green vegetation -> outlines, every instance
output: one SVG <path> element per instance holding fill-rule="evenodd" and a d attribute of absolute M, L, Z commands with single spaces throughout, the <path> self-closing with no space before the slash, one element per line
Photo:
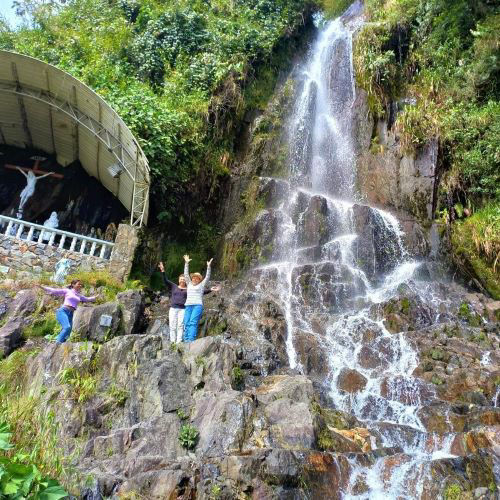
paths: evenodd
<path fill-rule="evenodd" d="M 244 385 L 244 375 L 242 370 L 241 367 L 236 365 L 237 366 L 234 366 L 231 373 L 232 383 L 232 387 L 237 390 L 242 390 L 242 389 Z"/>
<path fill-rule="evenodd" d="M 239 133 L 243 116 L 250 109 L 263 106 L 271 94 L 280 70 L 288 64 L 295 53 L 300 33 L 310 25 L 310 14 L 317 6 L 316 0 L 181 0 L 174 2 L 155 0 L 76 0 L 62 4 L 58 2 L 19 2 L 28 6 L 31 16 L 29 21 L 14 31 L 0 22 L 0 47 L 36 57 L 55 65 L 82 80 L 113 106 L 137 137 L 149 161 L 153 176 L 151 200 L 152 223 L 160 222 L 171 236 L 169 240 L 185 244 L 195 236 L 200 241 L 200 231 L 208 225 L 210 238 L 202 242 L 204 247 L 215 248 L 213 233 L 218 198 L 234 159 L 234 142 Z"/>
<path fill-rule="evenodd" d="M 57 434 L 59 425 L 53 412 L 44 400 L 43 394 L 32 395 L 25 392 L 27 372 L 26 371 L 27 361 L 38 354 L 38 350 L 19 349 L 6 358 L 0 361 L 0 421 L 6 423 L 9 427 L 9 438 L 15 446 L 15 462 L 31 468 L 33 464 L 37 464 L 37 469 L 31 469 L 35 479 L 33 485 L 47 481 L 40 476 L 62 477 L 69 478 L 71 474 L 57 438 Z"/>
<path fill-rule="evenodd" d="M 500 299 L 500 268 L 498 260 L 500 253 L 500 205 L 491 203 L 470 217 L 455 223 L 452 228 L 451 239 L 453 250 L 453 258 L 461 268 L 465 270 L 470 277 L 478 281 L 481 287 L 488 291 L 496 300 Z"/>
<path fill-rule="evenodd" d="M 361 32 L 355 53 L 355 61 L 358 84 L 368 92 L 372 111 L 379 116 L 385 115 L 388 103 L 402 97 L 415 99 L 415 104 L 408 103 L 397 117 L 396 125 L 401 133 L 404 149 L 414 149 L 438 134 L 442 138 L 447 170 L 443 184 L 446 190 L 453 189 L 457 201 L 479 203 L 484 196 L 498 198 L 500 191 L 499 153 L 500 122 L 498 118 L 500 109 L 499 97 L 500 89 L 498 50 L 500 44 L 497 34 L 500 27 L 500 15 L 490 1 L 454 0 L 367 0 L 366 9 L 371 21 Z"/>
<path fill-rule="evenodd" d="M 459 485 L 455 484 L 451 484 L 446 487 L 443 493 L 443 496 L 445 500 L 459 500 L 461 499 L 463 490 L 462 489 Z"/>
<path fill-rule="evenodd" d="M 130 393 L 125 389 L 119 387 L 113 384 L 108 391 L 109 396 L 116 406 L 123 407 L 129 397 Z"/>
<path fill-rule="evenodd" d="M 68 493 L 60 486 L 58 482 L 43 475 L 36 466 L 30 463 L 26 463 L 26 456 L 13 450 L 13 446 L 10 441 L 12 434 L 8 425 L 4 421 L 0 423 L 0 496 L 5 499 L 20 500 L 29 498 L 43 500 L 59 500 L 67 497 Z"/>
<path fill-rule="evenodd" d="M 71 388 L 72 397 L 79 403 L 85 402 L 95 394 L 97 387 L 97 379 L 94 371 L 91 367 L 91 363 L 87 363 L 83 369 L 82 368 L 78 369 L 73 367 L 69 367 L 62 370 L 59 374 L 59 379 L 61 383 L 68 384 Z"/>
<path fill-rule="evenodd" d="M 176 413 L 180 420 L 185 420 L 189 417 L 188 416 L 182 408 L 179 408 Z"/>
<path fill-rule="evenodd" d="M 117 294 L 128 289 L 135 289 L 140 287 L 139 281 L 133 280 L 129 280 L 124 284 L 115 278 L 107 271 L 100 270 L 102 271 L 92 270 L 94 271 L 79 271 L 68 276 L 66 280 L 68 283 L 74 280 L 80 280 L 84 288 L 88 290 L 90 287 L 94 290 L 99 289 L 99 296 L 96 302 L 101 303 L 107 302 L 115 300 Z"/>
<path fill-rule="evenodd" d="M 349 6 L 352 2 L 352 0 L 321 0 L 321 5 L 323 10 L 326 17 L 331 19 L 336 17 L 342 14 Z"/>
<path fill-rule="evenodd" d="M 440 165 L 442 169 L 440 203 L 445 222 L 453 226 L 451 243 L 455 262 L 495 298 L 499 296 L 499 274 L 496 268 L 496 257 L 498 253 L 498 219 L 500 195 L 500 69 L 499 48 L 500 13 L 491 0 L 366 0 L 365 5 L 370 22 L 363 28 L 356 44 L 354 59 L 358 84 L 367 91 L 369 104 L 374 115 L 381 117 L 388 115 L 389 103 L 398 102 L 399 112 L 396 117 L 395 127 L 400 133 L 402 150 L 414 151 L 434 137 L 440 137 Z M 462 223 L 452 223 L 474 214 Z"/>
<path fill-rule="evenodd" d="M 198 440 L 199 435 L 199 431 L 193 426 L 189 424 L 183 424 L 180 429 L 179 434 L 179 441 L 182 446 L 187 449 L 191 450 L 195 448 Z"/>

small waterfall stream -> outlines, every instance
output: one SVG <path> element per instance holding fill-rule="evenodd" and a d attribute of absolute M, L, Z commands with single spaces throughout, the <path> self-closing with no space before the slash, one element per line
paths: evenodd
<path fill-rule="evenodd" d="M 289 180 L 262 178 L 262 182 L 280 182 L 282 194 L 274 211 L 277 221 L 277 238 L 271 262 L 254 270 L 259 276 L 257 291 L 272 296 L 283 310 L 287 329 L 286 345 L 290 367 L 305 372 L 297 347 L 304 337 L 315 339 L 316 347 L 324 353 L 327 365 L 327 388 L 334 407 L 354 415 L 379 436 L 379 447 L 399 450 L 368 465 L 365 460 L 349 457 L 349 476 L 343 483 L 341 497 L 361 499 L 421 498 L 427 481 L 431 480 L 429 466 L 433 460 L 453 456 L 450 451 L 455 435 L 427 433 L 419 415 L 420 410 L 435 397 L 433 388 L 411 376 L 418 363 L 417 355 L 404 334 L 391 332 L 377 311 L 404 287 L 427 302 L 435 299 L 431 284 L 412 279 L 420 265 L 410 258 L 403 244 L 403 233 L 396 217 L 386 211 L 364 205 L 357 197 L 355 189 L 355 157 L 353 141 L 353 110 L 355 91 L 352 58 L 352 36 L 361 23 L 361 2 L 357 1 L 341 18 L 328 23 L 321 29 L 305 66 L 287 131 L 290 154 L 290 175 Z"/>

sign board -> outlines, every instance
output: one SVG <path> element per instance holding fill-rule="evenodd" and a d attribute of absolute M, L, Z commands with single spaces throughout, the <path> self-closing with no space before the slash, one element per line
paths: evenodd
<path fill-rule="evenodd" d="M 0 265 L 0 273 L 4 274 L 8 274 L 8 273 L 10 269 L 8 266 Z"/>
<path fill-rule="evenodd" d="M 106 327 L 110 327 L 112 323 L 112 316 L 110 315 L 102 314 L 100 318 L 100 326 Z"/>

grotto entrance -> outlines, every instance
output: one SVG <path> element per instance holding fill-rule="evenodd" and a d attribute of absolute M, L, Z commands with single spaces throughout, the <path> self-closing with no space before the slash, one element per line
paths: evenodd
<path fill-rule="evenodd" d="M 115 275 L 124 279 L 129 271 L 137 240 L 137 228 L 147 223 L 150 179 L 148 162 L 137 140 L 116 112 L 99 96 L 76 78 L 43 61 L 0 49 L 0 257 L 1 273 L 6 274 L 10 268 L 25 271 L 33 269 L 50 272 L 62 259 L 71 260 L 74 269 L 84 265 L 91 268 L 110 267 Z"/>
<path fill-rule="evenodd" d="M 20 194 L 26 186 L 26 179 L 17 169 L 5 167 L 11 165 L 32 169 L 35 162 L 34 158 L 39 158 L 38 170 L 45 172 L 54 172 L 57 176 L 50 175 L 36 182 L 34 193 L 27 200 L 22 211 L 22 220 L 43 225 L 50 217 L 52 212 L 56 212 L 58 220 L 58 228 L 70 232 L 105 240 L 113 241 L 117 225 L 128 218 L 128 211 L 98 180 L 88 175 L 78 160 L 65 167 L 58 164 L 54 156 L 35 149 L 24 149 L 0 145 L 0 214 L 15 218 L 19 215 Z"/>

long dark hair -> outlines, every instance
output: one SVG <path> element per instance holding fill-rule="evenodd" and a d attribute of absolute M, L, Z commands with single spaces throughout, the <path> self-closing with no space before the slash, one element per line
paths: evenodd
<path fill-rule="evenodd" d="M 74 288 L 74 285 L 79 282 L 81 282 L 81 280 L 77 279 L 75 279 L 71 281 L 70 285 L 68 285 L 69 290 L 70 289 Z"/>

